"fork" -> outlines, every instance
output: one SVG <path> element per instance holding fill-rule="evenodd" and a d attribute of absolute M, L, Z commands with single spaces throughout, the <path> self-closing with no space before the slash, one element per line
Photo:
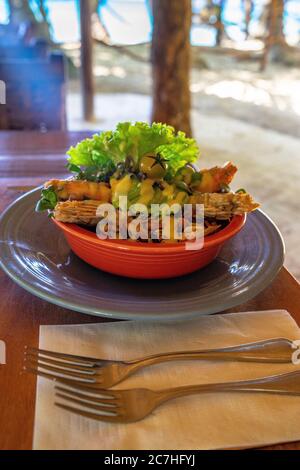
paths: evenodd
<path fill-rule="evenodd" d="M 282 338 L 273 339 L 250 343 L 232 347 L 191 351 L 185 351 L 159 354 L 146 357 L 142 359 L 129 361 L 116 361 L 66 354 L 34 348 L 26 348 L 24 370 L 54 380 L 65 383 L 87 383 L 91 387 L 103 389 L 110 388 L 122 381 L 130 375 L 145 367 L 163 362 L 179 360 L 205 360 L 236 361 L 270 363 L 290 363 L 292 359 L 292 352 L 296 349 L 291 340 Z"/>
<path fill-rule="evenodd" d="M 141 420 L 153 412 L 152 411 L 167 401 L 188 395 L 213 392 L 252 392 L 300 396 L 300 371 L 295 372 L 261 378 L 261 379 L 242 381 L 196 385 L 165 389 L 156 391 L 148 389 L 112 390 L 92 390 L 87 386 L 77 384 L 75 390 L 60 386 L 56 386 L 56 396 L 70 404 L 66 404 L 59 402 L 55 402 L 55 405 L 63 409 L 81 416 L 99 421 L 104 421 L 114 423 L 128 423 Z"/>

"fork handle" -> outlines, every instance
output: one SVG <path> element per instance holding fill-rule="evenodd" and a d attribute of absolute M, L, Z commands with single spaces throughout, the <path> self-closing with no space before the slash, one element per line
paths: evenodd
<path fill-rule="evenodd" d="M 259 379 L 243 381 L 194 385 L 175 388 L 157 391 L 157 399 L 159 404 L 176 398 L 199 393 L 218 392 L 255 392 L 281 394 L 292 395 L 300 395 L 300 370 L 294 372 L 278 375 L 266 377 Z"/>
<path fill-rule="evenodd" d="M 233 347 L 201 350 L 177 352 L 173 353 L 168 353 L 150 356 L 139 360 L 126 362 L 130 367 L 131 373 L 144 367 L 159 363 L 177 360 L 210 360 L 233 361 L 271 363 L 290 363 L 292 359 L 292 353 L 294 350 L 292 341 L 284 338 L 273 339 L 250 343 Z"/>

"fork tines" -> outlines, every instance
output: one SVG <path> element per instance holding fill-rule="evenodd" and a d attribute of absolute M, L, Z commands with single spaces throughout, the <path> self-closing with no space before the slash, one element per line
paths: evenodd
<path fill-rule="evenodd" d="M 29 372 L 54 380 L 59 380 L 62 378 L 66 378 L 70 381 L 93 383 L 99 382 L 101 375 L 101 369 L 89 358 L 85 359 L 79 356 L 74 356 L 32 348 L 27 348 L 25 351 L 25 358 L 24 369 Z"/>
<path fill-rule="evenodd" d="M 57 397 L 70 404 L 71 405 L 59 402 L 55 402 L 55 405 L 65 410 L 87 418 L 91 418 L 99 421 L 118 422 L 121 416 L 121 412 L 118 400 L 118 392 L 109 390 L 99 390 L 95 391 L 90 389 L 87 387 L 80 387 L 81 390 L 85 389 L 86 393 L 81 392 L 60 386 L 55 387 Z M 78 388 L 76 384 L 76 389 Z"/>
<path fill-rule="evenodd" d="M 25 354 L 35 354 L 40 356 L 57 358 L 64 361 L 73 363 L 78 364 L 83 364 L 87 366 L 94 366 L 100 362 L 107 362 L 104 360 L 102 361 L 96 358 L 75 355 L 62 353 L 53 351 L 45 350 L 32 347 L 27 347 L 26 345 L 25 350 Z"/>

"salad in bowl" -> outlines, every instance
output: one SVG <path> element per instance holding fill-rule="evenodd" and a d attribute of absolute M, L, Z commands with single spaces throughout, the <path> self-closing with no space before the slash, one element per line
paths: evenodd
<path fill-rule="evenodd" d="M 201 169 L 195 166 L 200 154 L 195 140 L 165 124 L 157 123 L 150 125 L 143 122 L 125 122 L 119 124 L 114 131 L 101 132 L 69 149 L 67 167 L 71 174 L 70 178 L 64 180 L 54 179 L 46 182 L 36 208 L 37 212 L 48 211 L 53 220 L 63 231 L 73 251 L 84 260 L 100 269 L 125 276 L 151 278 L 176 276 L 189 273 L 206 265 L 216 257 L 225 241 L 233 237 L 244 225 L 247 213 L 252 212 L 259 206 L 244 189 L 233 192 L 229 187 L 238 169 L 231 161 L 220 167 Z M 200 249 L 186 250 L 186 242 L 192 240 L 198 225 L 197 206 L 202 208 L 202 232 L 204 241 Z M 176 207 L 189 207 L 190 230 L 185 230 L 184 212 L 176 215 L 171 211 L 168 215 L 169 227 L 166 231 L 162 209 Z M 128 210 L 125 215 L 122 203 L 125 199 Z M 108 219 L 109 205 L 114 209 L 114 217 L 110 214 Z M 115 226 L 114 237 L 109 236 L 111 226 Z M 100 225 L 103 232 L 97 231 Z"/>

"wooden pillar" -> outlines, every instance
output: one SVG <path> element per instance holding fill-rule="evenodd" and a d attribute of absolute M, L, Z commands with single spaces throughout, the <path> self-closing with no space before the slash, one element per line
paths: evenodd
<path fill-rule="evenodd" d="M 268 60 L 275 61 L 280 61 L 284 60 L 286 49 L 285 47 L 286 45 L 283 28 L 283 23 L 285 3 L 284 0 L 270 0 L 268 5 L 267 28 L 267 36 L 266 36 L 264 52 L 262 56 L 261 65 L 261 70 L 264 70 L 267 64 Z"/>
<path fill-rule="evenodd" d="M 94 90 L 93 67 L 93 44 L 91 28 L 91 21 L 92 9 L 90 0 L 80 0 L 80 15 L 81 37 L 81 82 L 83 105 L 83 114 L 85 120 L 90 121 L 94 119 Z"/>
<path fill-rule="evenodd" d="M 189 88 L 190 68 L 190 38 L 191 16 L 192 11 L 191 6 L 191 0 L 153 0 L 153 12 L 154 24 L 152 44 L 152 65 L 153 87 L 153 98 L 152 121 L 166 123 L 174 126 L 176 130 L 182 130 L 191 136 L 190 113 L 190 92 Z"/>
<path fill-rule="evenodd" d="M 224 32 L 223 15 L 225 4 L 225 0 L 220 0 L 220 1 L 216 8 L 217 8 L 217 13 L 216 28 L 217 32 L 216 37 L 216 45 L 218 46 L 222 45 L 221 44 Z"/>
<path fill-rule="evenodd" d="M 249 37 L 249 28 L 252 16 L 254 6 L 253 1 L 254 0 L 244 0 L 243 2 L 245 17 L 245 31 L 246 39 L 250 38 Z"/>

